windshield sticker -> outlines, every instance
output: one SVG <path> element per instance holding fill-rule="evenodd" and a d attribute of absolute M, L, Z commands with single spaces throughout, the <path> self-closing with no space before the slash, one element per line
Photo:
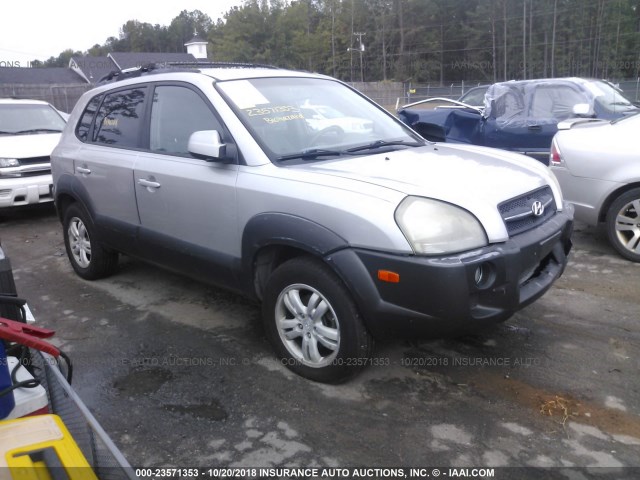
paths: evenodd
<path fill-rule="evenodd" d="M 268 124 L 272 124 L 296 120 L 304 120 L 305 118 L 298 107 L 287 105 L 277 105 L 279 106 L 252 108 L 243 109 L 248 117 L 258 117 Z"/>
<path fill-rule="evenodd" d="M 263 120 L 269 124 L 272 124 L 284 122 L 295 120 L 304 120 L 304 116 L 300 113 L 296 113 L 296 114 L 274 117 L 263 117 Z"/>
<path fill-rule="evenodd" d="M 276 113 L 284 113 L 289 112 L 300 113 L 299 108 L 294 106 L 284 105 L 279 106 L 268 107 L 256 108 L 245 108 L 248 117 L 269 115 Z"/>
<path fill-rule="evenodd" d="M 241 109 L 255 108 L 258 105 L 268 104 L 270 102 L 247 80 L 241 80 L 232 82 L 225 83 L 221 86 L 225 92 L 236 105 Z"/>

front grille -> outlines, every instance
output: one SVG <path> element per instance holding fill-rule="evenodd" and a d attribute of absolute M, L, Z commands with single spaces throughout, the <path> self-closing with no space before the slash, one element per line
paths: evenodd
<path fill-rule="evenodd" d="M 39 156 L 41 157 L 20 158 L 19 161 L 21 165 L 29 165 L 45 163 L 50 163 L 50 157 L 48 156 Z"/>
<path fill-rule="evenodd" d="M 20 165 L 16 167 L 6 167 L 0 168 L 0 177 L 7 178 L 17 178 L 37 176 L 43 175 L 51 173 L 50 158 L 49 156 L 40 156 L 36 157 L 22 158 L 18 159 Z"/>
<path fill-rule="evenodd" d="M 30 177 L 39 176 L 52 173 L 50 168 L 47 169 L 43 169 L 35 171 L 26 171 L 21 174 L 20 177 L 24 178 L 25 177 Z"/>
<path fill-rule="evenodd" d="M 500 213 L 506 225 L 509 236 L 517 235 L 533 228 L 545 222 L 556 213 L 556 205 L 550 186 L 546 186 L 528 193 L 501 203 L 498 207 Z M 534 202 L 540 202 L 545 209 L 540 215 L 536 215 L 533 208 Z"/>

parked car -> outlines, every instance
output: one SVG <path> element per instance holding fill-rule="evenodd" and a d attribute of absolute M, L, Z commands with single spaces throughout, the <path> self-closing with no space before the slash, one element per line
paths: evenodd
<path fill-rule="evenodd" d="M 608 122 L 569 122 L 559 125 L 560 130 L 553 139 L 550 157 L 551 169 L 557 178 L 567 201 L 575 205 L 576 218 L 590 225 L 604 224 L 610 244 L 624 257 L 635 262 L 640 262 L 640 157 L 635 136 L 640 132 L 640 114 Z"/>
<path fill-rule="evenodd" d="M 608 82 L 600 80 L 589 80 L 577 78 L 513 81 L 497 83 L 489 87 L 486 93 L 484 108 L 468 105 L 464 108 L 437 108 L 429 110 L 417 107 L 425 101 L 407 105 L 398 111 L 399 118 L 427 139 L 438 142 L 464 143 L 504 149 L 526 154 L 548 165 L 551 141 L 557 130 L 558 122 L 574 117 L 586 117 L 607 119 L 611 120 L 635 113 L 640 109 L 627 100 L 620 91 Z"/>
<path fill-rule="evenodd" d="M 108 83 L 84 94 L 71 114 L 70 123 L 53 155 L 54 193 L 69 259 L 76 273 L 89 281 L 115 273 L 120 252 L 235 291 L 261 301 L 266 334 L 284 365 L 315 381 L 341 382 L 369 363 L 374 337 L 392 335 L 460 335 L 504 320 L 545 293 L 564 270 L 571 244 L 572 212 L 549 169 L 526 157 L 474 146 L 431 144 L 376 104 L 339 80 L 315 74 L 235 65 L 184 71 L 158 70 Z M 336 132 L 332 127 L 318 131 L 310 126 L 302 105 L 325 105 L 373 123 L 373 129 Z"/>
<path fill-rule="evenodd" d="M 32 100 L 0 99 L 0 207 L 16 207 L 53 201 L 51 189 L 52 183 L 50 161 L 50 154 L 60 138 L 61 133 L 67 123 L 55 108 L 44 101 Z"/>

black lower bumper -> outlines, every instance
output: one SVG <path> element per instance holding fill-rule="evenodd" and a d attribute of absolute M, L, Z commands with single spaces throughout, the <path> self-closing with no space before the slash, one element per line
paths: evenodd
<path fill-rule="evenodd" d="M 503 243 L 495 244 L 476 250 L 444 257 L 403 256 L 358 249 L 347 249 L 332 253 L 326 260 L 332 265 L 348 286 L 371 333 L 376 336 L 450 336 L 474 332 L 488 325 L 506 320 L 516 312 L 543 295 L 563 272 L 568 260 L 567 256 L 571 248 L 571 236 L 573 221 L 573 208 L 568 206 L 548 221 L 534 229 L 516 236 Z M 378 270 L 386 270 L 398 273 L 400 280 L 396 284 L 378 280 Z"/>

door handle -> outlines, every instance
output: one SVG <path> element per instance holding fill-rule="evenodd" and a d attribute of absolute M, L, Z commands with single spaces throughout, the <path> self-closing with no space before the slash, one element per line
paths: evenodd
<path fill-rule="evenodd" d="M 85 175 L 91 174 L 91 170 L 89 168 L 83 167 L 78 166 L 77 168 L 76 166 L 76 172 Z"/>
<path fill-rule="evenodd" d="M 144 179 L 138 179 L 138 184 L 151 190 L 151 189 L 155 189 L 160 188 L 161 184 L 158 182 L 150 180 Z"/>
<path fill-rule="evenodd" d="M 530 130 L 538 131 L 542 129 L 543 128 L 539 125 L 532 125 L 527 128 Z"/>

